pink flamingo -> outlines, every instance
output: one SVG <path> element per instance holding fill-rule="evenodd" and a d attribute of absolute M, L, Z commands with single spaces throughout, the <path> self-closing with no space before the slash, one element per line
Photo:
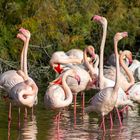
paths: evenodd
<path fill-rule="evenodd" d="M 59 84 L 54 83 L 53 84 L 51 83 L 46 92 L 44 98 L 45 107 L 47 108 L 48 107 L 52 109 L 61 109 L 65 107 L 70 105 L 71 104 L 73 99 L 73 95 L 71 90 L 66 81 L 69 76 L 73 77 L 77 82 L 78 83 L 80 82 L 78 77 L 75 75 L 77 75 L 75 71 L 72 69 L 67 70 L 64 74 L 63 72 L 63 75 L 61 75 L 61 80 L 60 78 Z M 58 113 L 58 121 L 60 117 L 60 113 Z M 61 82 L 62 85 L 60 85 Z"/>
<path fill-rule="evenodd" d="M 37 98 L 38 88 L 35 82 L 28 76 L 27 63 L 27 56 L 28 46 L 30 38 L 30 32 L 27 30 L 23 28 L 22 27 L 19 31 L 20 33 L 16 36 L 19 38 L 23 41 L 26 47 L 24 47 L 23 56 L 23 67 L 25 75 L 25 79 L 24 81 L 17 84 L 12 88 L 9 94 L 9 97 L 13 99 L 16 104 L 21 105 L 23 105 L 29 107 L 33 107 L 33 105 L 37 103 Z"/>
<path fill-rule="evenodd" d="M 29 93 L 35 90 L 35 93 L 36 95 L 38 91 L 38 88 L 33 80 L 28 76 L 27 67 L 27 54 L 28 46 L 30 38 L 30 33 L 29 31 L 22 28 L 19 31 L 21 32 L 16 36 L 19 38 L 23 40 L 24 42 L 24 46 L 21 55 L 21 69 L 20 71 L 16 71 L 12 70 L 11 72 L 11 70 L 4 73 L 0 76 L 0 83 L 3 87 L 8 93 L 8 95 L 12 100 L 13 98 L 12 103 L 14 100 L 14 103 L 19 105 L 20 104 L 31 107 L 31 105 L 28 99 L 30 100 L 32 93 Z M 11 103 L 10 101 L 9 112 L 8 118 L 11 120 Z M 37 97 L 35 94 L 35 100 L 37 101 Z M 30 98 L 28 98 L 29 96 Z M 35 104 L 35 101 L 34 102 Z"/>
<path fill-rule="evenodd" d="M 85 107 L 85 112 L 89 112 L 94 111 L 101 114 L 102 116 L 102 122 L 104 133 L 105 131 L 105 127 L 104 116 L 111 112 L 115 106 L 116 102 L 117 102 L 119 87 L 120 86 L 119 83 L 120 79 L 119 79 L 120 74 L 119 57 L 117 45 L 119 40 L 125 37 L 126 37 L 126 32 L 121 32 L 123 33 L 116 33 L 114 37 L 114 48 L 116 59 L 116 73 L 117 77 L 116 75 L 115 85 L 112 87 L 107 87 L 103 89 L 102 89 L 92 98 L 91 105 L 86 108 Z M 111 124 L 112 126 L 112 121 Z"/>

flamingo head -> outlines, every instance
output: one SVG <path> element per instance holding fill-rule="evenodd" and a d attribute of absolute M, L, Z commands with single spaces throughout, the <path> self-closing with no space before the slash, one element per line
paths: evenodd
<path fill-rule="evenodd" d="M 126 32 L 119 32 L 115 34 L 114 39 L 114 40 L 118 41 L 122 39 L 123 38 L 127 37 L 128 35 L 128 33 Z"/>
<path fill-rule="evenodd" d="M 125 50 L 125 55 L 129 62 L 129 65 L 131 65 L 133 61 L 132 58 L 132 54 L 129 50 Z"/>
<path fill-rule="evenodd" d="M 95 50 L 93 46 L 91 45 L 90 44 L 87 48 L 87 52 L 88 52 L 91 57 L 92 55 L 93 60 L 95 57 Z"/>
<path fill-rule="evenodd" d="M 90 19 L 98 22 L 99 22 L 103 25 L 107 24 L 107 21 L 105 17 L 97 15 L 94 16 Z"/>
<path fill-rule="evenodd" d="M 30 39 L 31 35 L 30 31 L 26 29 L 25 30 L 22 26 L 19 30 L 19 32 L 23 34 L 25 37 Z"/>

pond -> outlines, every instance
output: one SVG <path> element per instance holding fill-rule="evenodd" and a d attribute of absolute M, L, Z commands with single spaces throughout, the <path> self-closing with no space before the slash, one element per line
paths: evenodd
<path fill-rule="evenodd" d="M 139 140 L 140 138 L 140 113 L 138 105 L 137 104 L 134 111 L 128 110 L 128 114 L 124 114 L 123 125 L 122 129 L 119 127 L 119 123 L 117 117 L 116 118 L 115 116 L 113 129 L 111 131 L 110 128 L 109 119 L 106 119 L 106 133 L 103 133 L 102 129 L 99 129 L 99 123 L 100 119 L 97 114 L 93 113 L 82 115 L 81 105 L 80 101 L 81 97 L 79 94 L 78 98 L 77 109 L 77 113 L 76 120 L 74 120 L 73 111 L 73 104 L 69 107 L 62 111 L 61 118 L 59 124 L 55 119 L 55 114 L 58 113 L 51 110 L 46 110 L 44 107 L 43 100 L 42 96 L 38 104 L 34 109 L 34 113 L 32 115 L 31 110 L 32 109 L 28 109 L 28 118 L 24 120 L 24 109 L 21 109 L 20 123 L 20 127 L 19 125 L 18 116 L 18 109 L 17 107 L 13 107 L 12 112 L 12 120 L 8 122 L 8 108 L 9 108 L 8 104 L 5 100 L 1 98 L 0 101 L 0 140 L 119 140 Z M 86 106 L 87 106 L 89 98 L 93 96 L 92 95 L 91 93 L 90 96 L 86 97 Z"/>

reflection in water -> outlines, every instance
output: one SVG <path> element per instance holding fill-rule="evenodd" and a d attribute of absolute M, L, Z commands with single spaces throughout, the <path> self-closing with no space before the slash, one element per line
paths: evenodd
<path fill-rule="evenodd" d="M 43 105 L 39 105 L 36 111 L 35 115 L 31 121 L 29 117 L 26 121 L 23 120 L 24 116 L 22 114 L 21 119 L 21 124 L 20 129 L 18 129 L 17 122 L 18 119 L 17 114 L 17 108 L 13 110 L 13 118 L 8 124 L 7 120 L 8 106 L 6 106 L 0 102 L 0 140 L 7 140 L 5 139 L 12 140 L 140 140 L 140 115 L 139 111 L 140 107 L 139 106 L 135 107 L 134 111 L 129 110 L 128 114 L 128 118 L 124 113 L 123 126 L 120 130 L 118 119 L 117 116 L 114 121 L 114 125 L 112 131 L 110 131 L 110 129 L 109 120 L 106 120 L 107 127 L 105 136 L 102 130 L 99 130 L 98 121 L 99 121 L 99 117 L 98 117 L 93 113 L 85 115 L 82 118 L 82 113 L 80 107 L 77 108 L 76 128 L 74 125 L 73 107 L 69 108 L 69 109 L 64 111 L 58 125 L 56 121 L 54 121 L 53 115 L 55 114 L 50 111 L 46 110 Z"/>
<path fill-rule="evenodd" d="M 22 126 L 21 131 L 19 135 L 19 139 L 17 140 L 37 140 L 37 132 L 38 134 L 36 118 L 37 117 L 33 116 L 31 121 L 29 121 L 25 119 L 24 121 L 23 128 Z"/>

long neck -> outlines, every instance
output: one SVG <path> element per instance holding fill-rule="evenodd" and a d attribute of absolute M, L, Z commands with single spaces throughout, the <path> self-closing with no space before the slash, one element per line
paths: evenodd
<path fill-rule="evenodd" d="M 103 35 L 100 48 L 100 58 L 99 62 L 100 60 L 99 69 L 99 88 L 102 89 L 103 89 L 103 81 L 102 80 L 104 75 L 103 74 L 103 63 L 104 59 L 103 61 L 104 49 L 106 39 L 107 29 L 107 23 L 103 25 Z"/>
<path fill-rule="evenodd" d="M 29 42 L 29 38 L 28 37 L 24 45 L 23 61 L 23 70 L 27 77 L 28 77 L 27 63 L 27 55 Z"/>
<path fill-rule="evenodd" d="M 119 58 L 118 49 L 117 44 L 118 46 L 118 40 L 117 42 L 114 38 L 114 49 L 116 60 L 116 78 L 114 87 L 114 91 L 118 91 L 119 89 L 119 81 L 120 75 L 120 71 Z"/>
<path fill-rule="evenodd" d="M 24 54 L 25 42 L 24 45 L 22 49 L 20 61 L 20 68 L 23 72 L 24 71 L 23 66 L 23 60 Z"/>
<path fill-rule="evenodd" d="M 121 55 L 120 58 L 120 63 L 122 67 L 126 73 L 129 79 L 129 82 L 130 86 L 134 84 L 135 82 L 135 81 L 132 71 L 129 70 L 127 65 L 124 63 L 123 58 L 124 55 Z M 128 88 L 129 88 L 129 87 L 128 86 Z"/>
<path fill-rule="evenodd" d="M 67 84 L 66 81 L 67 76 L 71 73 L 68 73 L 72 71 L 70 70 L 66 72 L 63 76 L 62 80 L 62 84 L 64 91 L 66 94 L 66 98 L 63 102 L 63 107 L 66 106 L 70 105 L 72 102 L 73 98 L 71 90 Z"/>

